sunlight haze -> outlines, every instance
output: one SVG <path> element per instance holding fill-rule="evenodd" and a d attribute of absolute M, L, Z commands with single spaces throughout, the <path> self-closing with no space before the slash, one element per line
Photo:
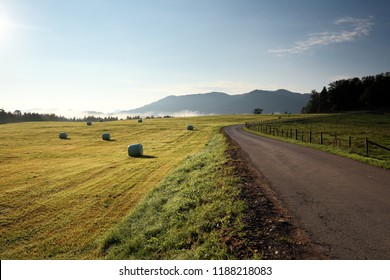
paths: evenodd
<path fill-rule="evenodd" d="M 284 89 L 301 93 L 310 93 L 312 89 L 320 90 L 339 77 L 360 77 L 389 71 L 390 27 L 390 1 L 361 1 L 343 0 L 317 1 L 299 0 L 295 1 L 279 0 L 271 1 L 249 0 L 148 0 L 144 1 L 128 0 L 0 0 L 0 108 L 9 111 L 20 110 L 24 112 L 45 112 L 68 116 L 81 115 L 88 110 L 106 113 L 137 108 L 170 95 L 181 95 L 216 91 L 231 94 L 240 94 L 257 89 L 271 90 Z"/>

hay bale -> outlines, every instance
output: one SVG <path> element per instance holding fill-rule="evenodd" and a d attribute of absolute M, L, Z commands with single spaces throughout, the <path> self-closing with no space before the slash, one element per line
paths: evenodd
<path fill-rule="evenodd" d="M 194 129 L 193 125 L 188 125 L 187 128 L 187 130 L 193 130 Z"/>
<path fill-rule="evenodd" d="M 142 119 L 138 119 L 138 123 L 142 123 L 143 120 Z"/>
<path fill-rule="evenodd" d="M 60 132 L 59 134 L 59 138 L 62 139 L 67 139 L 67 133 L 63 132 Z"/>
<path fill-rule="evenodd" d="M 128 155 L 132 157 L 136 157 L 143 156 L 143 148 L 142 144 L 138 144 L 133 144 L 128 146 Z"/>
<path fill-rule="evenodd" d="M 103 133 L 102 136 L 102 140 L 109 141 L 110 139 L 110 133 Z"/>
<path fill-rule="evenodd" d="M 87 124 L 89 126 L 93 125 L 92 124 L 92 122 L 88 121 Z"/>

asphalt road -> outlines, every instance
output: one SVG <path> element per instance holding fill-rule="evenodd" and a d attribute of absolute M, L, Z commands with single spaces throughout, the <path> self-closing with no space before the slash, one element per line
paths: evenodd
<path fill-rule="evenodd" d="M 390 171 L 374 167 L 352 160 L 301 146 L 251 134 L 242 130 L 240 126 L 225 127 L 225 132 L 247 153 L 257 169 L 267 180 L 271 187 L 283 204 L 300 223 L 301 227 L 308 233 L 312 242 L 322 247 L 331 258 L 352 260 L 356 259 L 383 260 L 390 260 Z"/>

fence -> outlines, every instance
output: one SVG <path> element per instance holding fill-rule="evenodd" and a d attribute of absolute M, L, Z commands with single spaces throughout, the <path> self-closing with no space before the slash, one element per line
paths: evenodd
<path fill-rule="evenodd" d="M 365 138 L 365 151 L 366 155 L 369 155 L 369 146 L 370 144 L 385 150 L 390 151 L 390 149 L 379 144 L 368 140 L 368 138 Z"/>
<path fill-rule="evenodd" d="M 324 145 L 333 146 L 341 148 L 348 148 L 352 152 L 363 153 L 367 156 L 370 156 L 371 147 L 375 147 L 383 150 L 390 151 L 390 148 L 384 146 L 369 140 L 368 138 L 359 138 L 351 136 L 339 135 L 335 132 L 326 132 L 320 131 L 320 132 L 309 130 L 304 131 L 296 128 L 291 128 L 292 121 L 282 122 L 249 122 L 245 123 L 245 128 L 256 131 L 264 134 L 276 136 L 276 137 L 289 138 L 293 140 L 310 143 Z M 288 126 L 290 128 L 285 128 L 284 126 Z"/>

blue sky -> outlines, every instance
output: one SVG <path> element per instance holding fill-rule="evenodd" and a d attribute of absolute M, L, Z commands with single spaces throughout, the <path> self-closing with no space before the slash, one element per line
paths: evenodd
<path fill-rule="evenodd" d="M 390 1 L 350 1 L 344 0 L 310 1 L 274 0 L 270 1 L 250 0 L 0 0 L 0 108 L 10 111 L 16 110 L 54 113 L 70 116 L 83 111 L 98 111 L 108 113 L 118 110 L 133 109 L 170 95 L 179 95 L 220 91 L 232 94 L 244 93 L 256 89 L 274 90 L 282 88 L 301 93 L 308 93 L 313 89 L 320 90 L 336 79 L 377 74 L 390 71 L 390 15 Z"/>

